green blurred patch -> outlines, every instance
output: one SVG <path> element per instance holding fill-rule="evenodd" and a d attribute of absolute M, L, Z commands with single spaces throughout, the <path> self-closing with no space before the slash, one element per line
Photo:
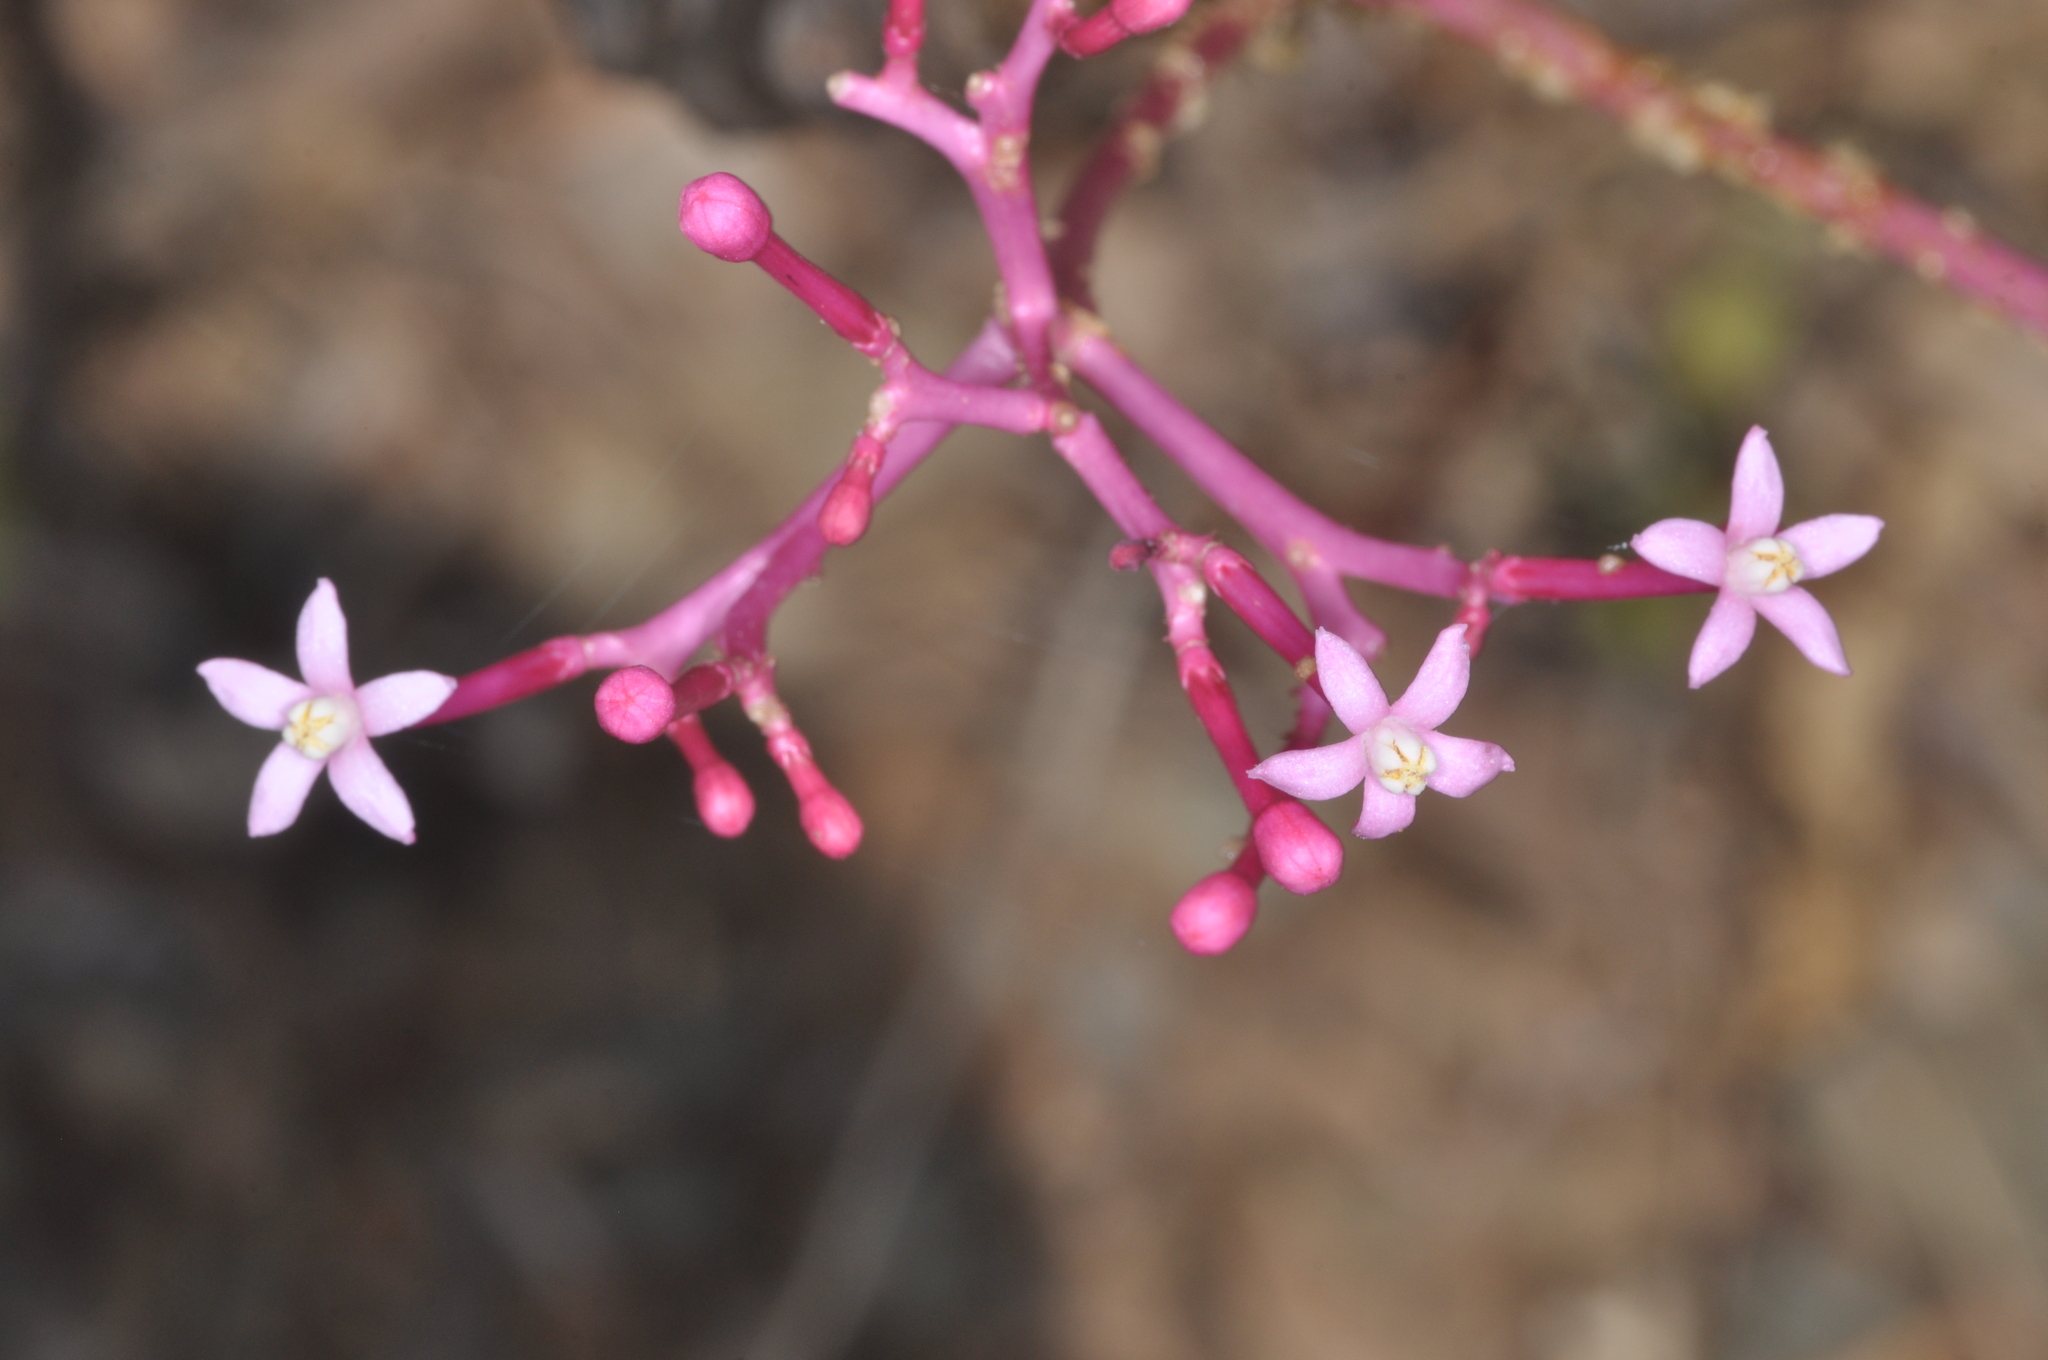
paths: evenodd
<path fill-rule="evenodd" d="M 1667 299 L 1661 325 L 1670 373 L 1685 397 L 1717 412 L 1752 405 L 1773 385 L 1793 352 L 1800 323 L 1792 305 L 1791 281 L 1765 257 L 1748 257 L 1713 261 L 1680 280 Z"/>

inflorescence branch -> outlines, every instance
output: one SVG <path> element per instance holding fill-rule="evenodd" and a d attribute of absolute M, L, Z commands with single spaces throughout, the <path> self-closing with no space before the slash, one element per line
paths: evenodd
<path fill-rule="evenodd" d="M 251 807 L 252 834 L 287 826 L 330 755 L 343 799 L 385 833 L 408 839 L 412 816 L 366 741 L 399 726 L 464 718 L 604 669 L 594 702 L 601 727 L 629 743 L 670 738 L 691 767 L 700 816 L 715 835 L 737 836 L 753 818 L 754 794 L 705 733 L 702 711 L 735 697 L 792 787 L 805 833 L 824 854 L 843 858 L 860 844 L 862 820 L 825 775 L 775 687 L 767 624 L 792 590 L 819 570 L 827 549 L 857 542 L 879 502 L 960 424 L 1045 436 L 1125 535 L 1110 565 L 1149 571 L 1159 591 L 1182 688 L 1243 803 L 1250 830 L 1227 868 L 1200 881 L 1176 905 L 1171 924 L 1185 947 L 1202 954 L 1230 948 L 1250 926 L 1265 876 L 1294 892 L 1319 891 L 1342 872 L 1342 844 L 1299 802 L 1365 786 L 1358 835 L 1383 836 L 1406 826 L 1424 788 L 1463 797 L 1514 765 L 1500 747 L 1436 730 L 1457 706 L 1494 608 L 1530 600 L 1608 600 L 1718 590 L 1692 664 L 1696 686 L 1741 655 L 1761 613 L 1825 669 L 1847 673 L 1831 620 L 1797 581 L 1835 570 L 1867 552 L 1882 525 L 1864 516 L 1831 516 L 1778 531 L 1782 481 L 1767 437 L 1754 430 L 1738 458 L 1727 527 L 1668 519 L 1635 538 L 1639 558 L 1533 559 L 1494 552 L 1463 562 L 1447 548 L 1395 544 L 1337 523 L 1301 501 L 1175 398 L 1117 345 L 1094 308 L 1087 274 L 1102 223 L 1124 190 L 1152 170 L 1165 137 L 1190 125 L 1214 74 L 1284 0 L 1238 0 L 1215 9 L 1170 45 L 1079 174 L 1052 227 L 1041 227 L 1031 182 L 1028 139 L 1036 85 L 1056 49 L 1086 57 L 1179 19 L 1187 0 L 1117 0 L 1079 19 L 1070 0 L 1036 0 L 1005 60 L 967 80 L 963 115 L 920 84 L 923 0 L 890 0 L 879 75 L 839 74 L 828 85 L 834 102 L 910 133 L 938 150 L 966 180 L 989 238 L 1000 281 L 993 318 L 941 374 L 915 359 L 890 318 L 778 236 L 766 204 L 737 177 L 714 173 L 684 189 L 678 219 L 686 237 L 719 260 L 758 265 L 878 368 L 881 378 L 843 464 L 775 530 L 674 605 L 634 628 L 554 639 L 456 680 L 423 672 L 353 687 L 338 602 L 324 581 L 301 624 L 302 683 L 241 661 L 210 661 L 201 671 L 233 715 L 284 734 Z M 1773 136 L 1756 107 L 1714 86 L 1685 87 L 1581 25 L 1524 0 L 1359 0 L 1398 6 L 1491 49 L 1544 92 L 1583 99 L 1615 113 L 1681 169 L 1702 163 L 1765 189 L 2048 333 L 2048 274 L 1838 157 L 1820 157 Z M 1306 622 L 1239 551 L 1173 523 L 1138 479 L 1097 418 L 1075 403 L 1075 378 L 1131 421 L 1282 566 L 1306 604 Z M 1212 595 L 1246 623 L 1299 680 L 1297 717 L 1280 753 L 1262 761 L 1205 630 Z M 1406 694 L 1390 704 L 1370 666 L 1386 639 L 1347 594 L 1352 579 L 1454 601 L 1456 613 Z M 1334 712 L 1351 734 L 1331 746 L 1316 746 Z"/>

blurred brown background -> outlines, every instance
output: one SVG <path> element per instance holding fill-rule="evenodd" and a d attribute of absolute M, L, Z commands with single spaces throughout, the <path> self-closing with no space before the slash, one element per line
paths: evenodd
<path fill-rule="evenodd" d="M 1514 610 L 1499 621 L 1455 730 L 1501 741 L 1521 768 L 1466 803 L 1432 797 L 1409 834 L 1352 849 L 1342 883 L 1312 900 L 1274 893 L 1245 945 L 1216 961 L 1181 955 L 1164 915 L 1240 828 L 1226 782 L 1179 698 L 1147 581 L 1105 570 L 1106 527 L 1041 443 L 961 437 L 778 622 L 784 691 L 871 831 L 850 863 L 819 861 L 747 730 L 712 724 L 761 795 L 756 828 L 727 845 L 696 824 L 680 760 L 599 736 L 585 686 L 381 745 L 421 814 L 420 846 L 386 844 L 319 791 L 292 833 L 249 843 L 242 808 L 268 740 L 220 714 L 191 667 L 223 653 L 288 668 L 292 618 L 318 575 L 339 583 L 361 674 L 472 667 L 553 634 L 643 618 L 745 546 L 834 464 L 863 413 L 871 372 L 761 276 L 696 255 L 672 227 L 678 187 L 723 168 L 761 188 L 789 239 L 876 298 L 932 362 L 971 335 L 994 280 L 964 193 L 929 151 L 825 109 L 822 76 L 875 61 L 876 3 L 798 0 L 5 0 L 0 72 L 0 1355 L 27 1357 L 1073 1357 L 1077 1360 L 2029 1360 L 2048 1347 L 2048 355 L 1958 300 L 1713 180 L 1673 176 L 1591 112 L 1543 105 L 1473 52 L 1395 19 L 1312 7 L 1266 37 L 1114 222 L 1097 276 L 1109 323 L 1198 410 L 1327 510 L 1368 530 L 1459 549 L 1594 554 L 1671 513 L 1719 520 L 1742 429 L 1767 424 L 1786 464 L 1791 514 L 1877 512 L 1891 527 L 1870 560 L 1822 586 L 1858 675 L 1822 676 L 1768 629 L 1730 675 L 1690 695 L 1683 665 L 1702 599 Z M 1868 152 L 1908 186 L 2048 255 L 2048 9 L 2027 0 L 1588 0 L 1579 9 L 1686 70 L 1767 95 L 1788 132 Z M 1050 192 L 1105 120 L 1143 54 L 1055 72 L 1037 153 Z M 936 86 L 993 58 L 1017 17 L 1012 5 L 934 8 Z M 1231 624 L 1217 631 L 1260 737 L 1286 722 L 1286 676 Z M 1446 609 L 1363 589 L 1404 684 Z M 1126 443 L 1170 508 L 1196 529 L 1225 528 L 1151 451 Z"/>

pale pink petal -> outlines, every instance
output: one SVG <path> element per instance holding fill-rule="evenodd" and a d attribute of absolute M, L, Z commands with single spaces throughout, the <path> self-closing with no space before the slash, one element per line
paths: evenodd
<path fill-rule="evenodd" d="M 1364 802 L 1360 817 L 1354 828 L 1354 834 L 1362 838 L 1375 839 L 1386 837 L 1406 828 L 1414 818 L 1417 799 L 1411 795 L 1391 792 L 1375 778 L 1364 779 Z"/>
<path fill-rule="evenodd" d="M 1753 637 L 1756 615 L 1753 599 L 1724 589 L 1717 598 L 1696 640 L 1689 662 L 1689 685 L 1698 689 L 1727 669 L 1743 654 Z"/>
<path fill-rule="evenodd" d="M 416 724 L 442 706 L 458 685 L 454 678 L 423 670 L 389 675 L 363 685 L 355 694 L 366 736 L 381 736 Z"/>
<path fill-rule="evenodd" d="M 347 694 L 354 688 L 349 669 L 346 621 L 339 605 L 337 593 L 330 580 L 321 577 L 302 610 L 297 627 L 297 653 L 302 676 L 307 684 L 322 694 Z"/>
<path fill-rule="evenodd" d="M 1436 759 L 1436 768 L 1427 778 L 1428 787 L 1453 797 L 1466 797 L 1501 773 L 1514 771 L 1514 761 L 1502 747 L 1492 743 L 1431 732 L 1423 738 Z"/>
<path fill-rule="evenodd" d="M 1836 627 L 1826 609 L 1804 588 L 1794 587 L 1777 594 L 1755 597 L 1751 602 L 1755 609 L 1787 636 L 1807 659 L 1819 668 L 1846 677 L 1850 672 Z"/>
<path fill-rule="evenodd" d="M 1640 557 L 1665 571 L 1710 585 L 1720 586 L 1726 577 L 1728 539 L 1721 529 L 1697 520 L 1674 518 L 1659 521 L 1634 536 L 1630 544 Z"/>
<path fill-rule="evenodd" d="M 1746 437 L 1738 455 L 1731 494 L 1730 516 L 1726 531 L 1728 543 L 1739 545 L 1756 538 L 1772 536 L 1778 528 L 1783 506 L 1783 486 L 1782 475 L 1768 436 L 1761 427 L 1753 427 Z"/>
<path fill-rule="evenodd" d="M 257 776 L 248 813 L 248 831 L 251 836 L 267 836 L 283 831 L 294 823 L 324 763 L 308 757 L 282 741 L 270 754 Z"/>
<path fill-rule="evenodd" d="M 1368 765 L 1363 740 L 1352 738 L 1314 749 L 1281 752 L 1253 767 L 1248 774 L 1298 798 L 1314 801 L 1336 797 L 1350 790 L 1366 779 Z"/>
<path fill-rule="evenodd" d="M 239 720 L 253 726 L 281 732 L 286 726 L 286 715 L 291 707 L 314 695 L 314 691 L 298 681 L 245 660 L 221 658 L 201 663 L 197 669 L 222 707 Z"/>
<path fill-rule="evenodd" d="M 1352 646 L 1330 630 L 1318 628 L 1316 638 L 1317 670 L 1324 694 L 1339 719 L 1356 735 L 1388 715 L 1389 704 L 1382 688 L 1368 665 Z"/>
<path fill-rule="evenodd" d="M 404 793 L 366 739 L 359 737 L 344 745 L 328 762 L 331 782 L 344 805 L 373 828 L 394 839 L 409 844 L 414 841 L 414 817 Z"/>
<path fill-rule="evenodd" d="M 1884 526 L 1882 520 L 1869 515 L 1834 514 L 1807 521 L 1784 530 L 1778 537 L 1792 544 L 1808 578 L 1828 575 L 1859 559 L 1870 551 Z"/>
<path fill-rule="evenodd" d="M 1448 719 L 1462 701 L 1470 681 L 1470 649 L 1466 642 L 1466 625 L 1454 624 L 1441 632 L 1408 688 L 1392 708 L 1392 712 L 1418 728 L 1431 729 Z"/>

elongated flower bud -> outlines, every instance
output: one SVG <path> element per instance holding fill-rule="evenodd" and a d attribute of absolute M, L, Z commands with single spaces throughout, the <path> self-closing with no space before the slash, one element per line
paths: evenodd
<path fill-rule="evenodd" d="M 833 546 L 849 546 L 865 534 L 872 514 L 874 477 L 880 466 L 886 446 L 864 430 L 856 439 L 840 479 L 820 509 L 818 524 L 821 535 Z"/>
<path fill-rule="evenodd" d="M 1286 890 L 1304 896 L 1332 885 L 1342 873 L 1343 849 L 1337 837 L 1300 803 L 1288 800 L 1275 803 L 1260 814 L 1254 824 L 1254 840 L 1266 871 Z"/>
<path fill-rule="evenodd" d="M 1190 0 L 1113 0 L 1103 8 L 1068 28 L 1060 37 L 1060 45 L 1070 55 L 1083 58 L 1099 54 L 1127 38 L 1162 28 L 1178 20 L 1188 9 Z"/>
<path fill-rule="evenodd" d="M 674 682 L 673 688 L 677 717 L 696 713 L 722 700 L 732 693 L 734 683 L 731 668 L 722 662 L 710 662 L 688 668 Z"/>

